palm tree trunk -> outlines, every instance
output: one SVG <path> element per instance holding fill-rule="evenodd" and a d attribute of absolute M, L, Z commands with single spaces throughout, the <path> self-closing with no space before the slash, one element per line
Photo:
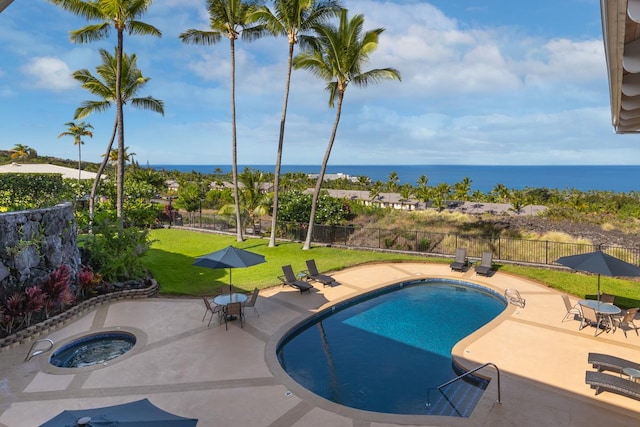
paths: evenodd
<path fill-rule="evenodd" d="M 339 91 L 336 109 L 336 117 L 331 135 L 325 154 L 319 175 L 317 180 L 312 199 L 311 212 L 307 232 L 306 240 L 302 249 L 305 250 L 309 250 L 311 246 L 311 241 L 313 232 L 313 228 L 317 206 L 318 199 L 322 184 L 334 141 L 336 136 L 341 114 L 342 103 L 344 96 L 344 91 Z"/>
<path fill-rule="evenodd" d="M 235 95 L 235 42 L 233 38 L 230 38 L 231 62 L 231 95 L 232 129 L 232 178 L 234 190 L 234 194 L 236 217 L 237 242 L 243 242 L 243 225 L 241 221 L 240 203 L 238 185 L 237 160 L 237 145 L 236 122 Z"/>
<path fill-rule="evenodd" d="M 284 98 L 282 115 L 280 125 L 280 131 L 278 143 L 274 179 L 274 187 L 273 206 L 271 231 L 269 247 L 276 247 L 277 216 L 280 179 L 281 160 L 282 156 L 285 127 L 289 93 L 292 68 L 292 61 L 294 49 L 294 44 L 292 40 L 289 43 L 288 64 Z"/>
<path fill-rule="evenodd" d="M 80 184 L 81 178 L 81 142 L 79 139 L 78 143 L 79 153 L 78 172 L 78 184 Z"/>
<path fill-rule="evenodd" d="M 117 194 L 116 207 L 117 217 L 122 223 L 124 219 L 124 211 L 123 207 L 124 201 L 124 171 L 125 167 L 124 150 L 124 128 L 123 105 L 121 90 L 122 67 L 123 51 L 123 31 L 119 28 L 118 33 L 116 68 L 116 80 L 115 84 L 117 116 L 118 146 L 118 156 L 116 176 Z"/>
<path fill-rule="evenodd" d="M 95 214 L 95 199 L 97 191 L 101 176 L 109 161 L 109 157 L 116 134 L 117 130 L 117 117 L 116 119 L 110 140 L 105 154 L 102 162 L 97 172 L 95 180 L 93 184 L 90 196 L 89 203 L 90 226 L 92 225 Z"/>

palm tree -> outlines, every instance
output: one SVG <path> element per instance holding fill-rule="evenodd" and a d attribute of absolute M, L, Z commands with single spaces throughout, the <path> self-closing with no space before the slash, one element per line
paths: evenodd
<path fill-rule="evenodd" d="M 74 145 L 78 145 L 79 154 L 78 167 L 78 183 L 81 179 L 81 145 L 85 143 L 82 141 L 82 137 L 85 136 L 93 137 L 93 133 L 88 129 L 93 129 L 92 125 L 84 122 L 84 121 L 78 123 L 72 122 L 65 123 L 65 126 L 67 126 L 68 130 L 58 135 L 58 139 L 63 136 L 72 136 L 74 139 Z"/>
<path fill-rule="evenodd" d="M 316 36 L 302 36 L 304 51 L 294 59 L 293 66 L 297 69 L 301 68 L 309 70 L 318 77 L 327 82 L 326 88 L 329 92 L 329 107 L 336 107 L 336 115 L 332 131 L 317 180 L 312 200 L 311 212 L 307 234 L 303 249 L 310 249 L 314 222 L 318 199 L 327 165 L 335 139 L 340 118 L 345 91 L 350 83 L 364 87 L 371 83 L 386 79 L 400 79 L 400 73 L 393 68 L 375 69 L 367 71 L 362 71 L 362 67 L 366 64 L 371 53 L 377 49 L 379 35 L 385 30 L 381 28 L 368 31 L 363 34 L 364 17 L 356 14 L 350 21 L 347 16 L 347 11 L 343 9 L 340 13 L 340 20 L 338 28 L 332 25 L 317 24 L 312 27 Z"/>
<path fill-rule="evenodd" d="M 11 159 L 16 160 L 24 160 L 33 157 L 37 157 L 36 151 L 32 148 L 26 145 L 22 144 L 16 144 L 11 151 Z"/>
<path fill-rule="evenodd" d="M 294 48 L 298 41 L 299 34 L 311 29 L 313 25 L 323 22 L 328 18 L 335 16 L 340 9 L 339 3 L 334 0 L 317 1 L 313 0 L 275 0 L 273 13 L 267 6 L 260 7 L 256 12 L 256 19 L 263 24 L 265 29 L 276 36 L 280 35 L 288 37 L 288 55 L 287 72 L 282 113 L 281 117 L 275 170 L 272 216 L 272 232 L 270 238 L 269 247 L 274 247 L 276 243 L 277 216 L 279 195 L 281 163 L 287 110 L 290 86 Z"/>
<path fill-rule="evenodd" d="M 117 122 L 118 142 L 117 189 L 116 211 L 118 219 L 123 220 L 124 190 L 124 173 L 125 169 L 124 150 L 124 125 L 122 87 L 121 83 L 124 52 L 124 35 L 125 29 L 130 34 L 151 35 L 161 37 L 161 31 L 149 24 L 137 20 L 146 12 L 152 0 L 48 0 L 62 8 L 90 21 L 103 21 L 70 32 L 71 41 L 78 43 L 84 43 L 102 39 L 108 36 L 113 27 L 117 34 L 116 61 L 115 98 Z"/>
<path fill-rule="evenodd" d="M 235 96 L 235 40 L 240 36 L 245 40 L 252 40 L 260 36 L 261 32 L 257 27 L 250 27 L 256 18 L 254 14 L 258 4 L 256 0 L 243 1 L 239 0 L 207 0 L 207 7 L 210 17 L 211 30 L 206 31 L 190 29 L 180 34 L 180 39 L 186 44 L 209 45 L 216 44 L 223 37 L 227 37 L 230 42 L 231 68 L 231 110 L 232 132 L 232 177 L 234 192 L 236 218 L 237 242 L 244 241 L 240 211 L 240 203 L 238 187 L 237 155 L 236 119 Z"/>
<path fill-rule="evenodd" d="M 104 49 L 99 50 L 102 61 L 100 65 L 96 67 L 97 76 L 92 75 L 90 71 L 86 69 L 76 71 L 72 74 L 73 78 L 80 82 L 82 87 L 96 96 L 98 100 L 83 101 L 75 112 L 74 118 L 79 119 L 83 118 L 94 112 L 102 112 L 108 110 L 117 98 L 116 92 L 117 58 Z M 129 103 L 136 108 L 154 111 L 164 115 L 164 102 L 150 96 L 142 98 L 135 95 L 143 88 L 150 79 L 143 76 L 141 71 L 137 67 L 137 58 L 135 54 L 129 56 L 125 53 L 122 57 L 121 68 L 121 89 L 120 94 L 123 106 Z M 94 215 L 94 204 L 100 178 L 109 161 L 118 126 L 118 117 L 116 117 L 111 137 L 94 181 L 89 201 L 89 211 L 91 220 Z M 122 151 L 122 161 L 127 161 L 126 146 Z M 115 160 L 117 165 L 119 157 Z"/>

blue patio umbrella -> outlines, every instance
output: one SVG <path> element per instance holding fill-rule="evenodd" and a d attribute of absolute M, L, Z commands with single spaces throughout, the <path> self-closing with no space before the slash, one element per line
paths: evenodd
<path fill-rule="evenodd" d="M 157 407 L 146 398 L 136 401 L 107 407 L 77 410 L 65 410 L 50 420 L 39 426 L 42 427 L 75 427 L 79 426 L 96 427 L 116 426 L 157 427 L 196 427 L 198 420 L 178 416 L 165 411 Z"/>
<path fill-rule="evenodd" d="M 575 270 L 583 271 L 598 274 L 598 279 L 597 300 L 600 301 L 600 275 L 616 277 L 636 277 L 640 276 L 640 266 L 634 265 L 600 251 L 596 251 L 588 253 L 562 257 L 557 259 L 556 262 Z"/>
<path fill-rule="evenodd" d="M 261 255 L 248 251 L 231 246 L 225 248 L 197 258 L 193 264 L 195 266 L 205 267 L 214 269 L 225 268 L 229 268 L 230 279 L 229 288 L 231 294 L 232 292 L 232 279 L 231 272 L 233 268 L 243 268 L 248 267 L 265 262 L 265 257 Z"/>

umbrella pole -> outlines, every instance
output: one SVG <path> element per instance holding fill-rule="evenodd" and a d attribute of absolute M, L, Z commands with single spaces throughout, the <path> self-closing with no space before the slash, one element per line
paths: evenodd
<path fill-rule="evenodd" d="M 232 293 L 232 268 L 229 268 L 230 275 L 229 292 L 230 296 Z"/>
<path fill-rule="evenodd" d="M 598 274 L 598 280 L 597 297 L 597 301 L 600 302 L 600 274 Z"/>

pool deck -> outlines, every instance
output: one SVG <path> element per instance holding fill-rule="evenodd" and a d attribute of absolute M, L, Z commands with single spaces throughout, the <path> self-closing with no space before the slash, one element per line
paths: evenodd
<path fill-rule="evenodd" d="M 579 320 L 561 321 L 566 312 L 560 293 L 537 283 L 499 272 L 488 278 L 475 275 L 473 270 L 463 273 L 451 272 L 447 264 L 413 263 L 387 263 L 355 267 L 332 274 L 341 285 L 327 288 L 318 283 L 310 294 L 301 294 L 292 288 L 278 286 L 261 291 L 257 304 L 260 316 L 247 308 L 244 330 L 237 321 L 230 323 L 228 331 L 214 319 L 210 328 L 202 320 L 204 306 L 201 300 L 156 297 L 140 300 L 123 300 L 100 306 L 45 336 L 56 343 L 92 331 L 119 328 L 137 331 L 140 341 L 132 351 L 105 366 L 80 369 L 73 373 L 63 373 L 48 366 L 46 354 L 24 361 L 31 342 L 0 352 L 0 426 L 31 427 L 39 425 L 65 409 L 83 409 L 123 403 L 147 397 L 157 406 L 179 415 L 199 419 L 198 426 L 287 427 L 378 427 L 402 425 L 427 426 L 579 426 L 598 425 L 637 426 L 640 421 L 640 401 L 606 392 L 597 395 L 585 382 L 585 371 L 593 369 L 587 362 L 588 352 L 601 352 L 640 362 L 640 338 L 632 331 L 625 336 L 621 330 L 595 336 L 592 326 L 578 331 Z M 423 277 L 455 278 L 484 285 L 501 293 L 507 288 L 516 288 L 526 300 L 525 309 L 511 305 L 498 318 L 458 344 L 454 350 L 455 359 L 469 368 L 488 362 L 496 364 L 501 372 L 501 404 L 497 403 L 497 380 L 492 382 L 470 418 L 389 415 L 356 410 L 335 405 L 303 389 L 281 371 L 273 353 L 278 336 L 296 322 L 323 307 L 380 286 Z M 481 373 L 495 378 L 495 369 L 484 367 Z"/>

